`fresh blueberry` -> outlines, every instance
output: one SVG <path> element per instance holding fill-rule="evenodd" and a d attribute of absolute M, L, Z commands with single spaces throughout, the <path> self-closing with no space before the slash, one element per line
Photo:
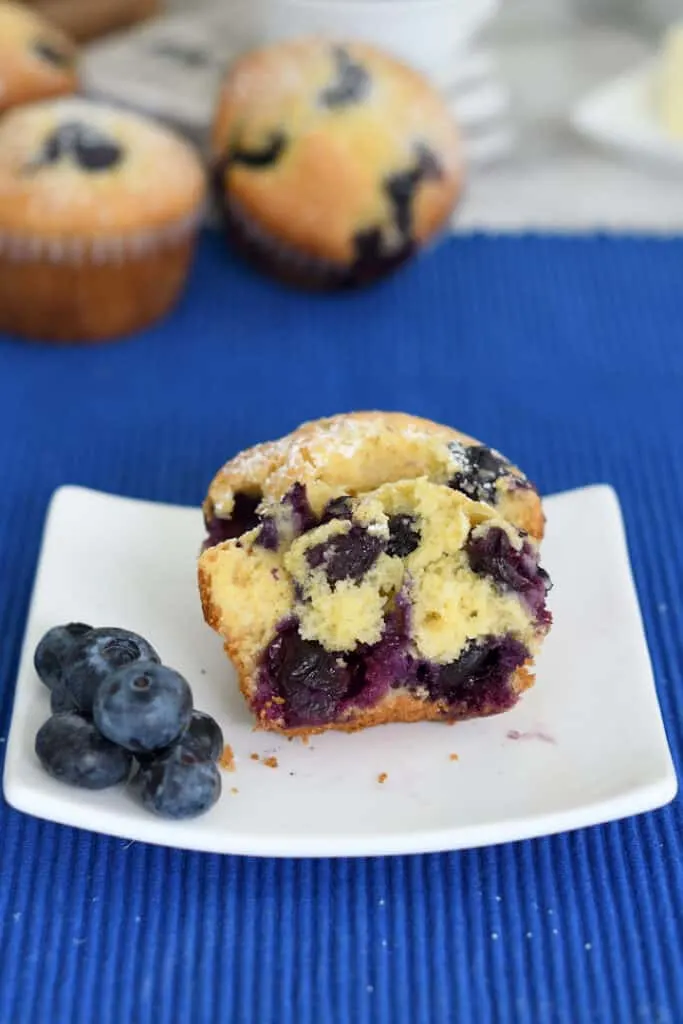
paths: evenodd
<path fill-rule="evenodd" d="M 336 535 L 308 549 L 306 556 L 309 565 L 313 568 L 324 567 L 327 580 L 332 585 L 344 579 L 350 579 L 358 582 L 374 564 L 383 549 L 383 543 L 380 538 L 372 535 L 361 526 L 356 524 L 346 533 Z"/>
<path fill-rule="evenodd" d="M 142 661 L 160 662 L 159 657 L 151 645 L 142 637 L 132 632 L 118 628 L 103 627 L 91 630 L 74 645 L 68 660 L 64 665 L 64 681 L 80 708 L 91 713 L 97 688 L 117 669 Z"/>
<path fill-rule="evenodd" d="M 76 711 L 80 710 L 75 699 L 64 684 L 56 687 L 51 691 L 50 698 L 50 703 L 53 714 L 69 711 Z"/>
<path fill-rule="evenodd" d="M 209 715 L 201 711 L 193 710 L 189 726 L 182 738 L 183 745 L 189 748 L 202 759 L 216 761 L 221 757 L 224 747 L 224 740 L 222 732 L 217 722 Z"/>
<path fill-rule="evenodd" d="M 202 814 L 216 803 L 221 793 L 221 780 L 219 772 L 214 762 L 204 759 L 184 741 L 155 759 L 142 764 L 131 786 L 145 808 L 162 817 L 174 819 L 190 818 Z"/>
<path fill-rule="evenodd" d="M 126 665 L 112 673 L 100 684 L 95 696 L 93 712 L 96 725 L 108 739 L 132 751 L 145 753 L 163 749 L 176 742 L 189 726 L 192 714 L 192 692 L 186 680 L 178 673 L 153 661 L 141 661 Z"/>
<path fill-rule="evenodd" d="M 414 517 L 407 514 L 398 514 L 389 517 L 389 541 L 387 547 L 387 554 L 392 556 L 405 557 L 414 551 L 420 543 L 421 534 Z"/>
<path fill-rule="evenodd" d="M 112 786 L 123 781 L 128 777 L 132 762 L 131 754 L 102 736 L 94 724 L 80 713 L 67 712 L 54 715 L 43 725 L 36 736 L 35 751 L 44 769 L 57 780 L 86 789 L 97 790 Z"/>
<path fill-rule="evenodd" d="M 91 626 L 81 623 L 71 623 L 66 625 L 53 627 L 43 636 L 36 649 L 34 657 L 34 665 L 37 673 L 42 682 L 50 689 L 54 689 L 63 685 L 63 666 L 71 656 L 77 641 L 92 630 Z"/>

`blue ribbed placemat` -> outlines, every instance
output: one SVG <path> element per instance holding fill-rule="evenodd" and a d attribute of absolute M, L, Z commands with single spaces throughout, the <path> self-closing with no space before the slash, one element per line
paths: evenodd
<path fill-rule="evenodd" d="M 215 468 L 237 448 L 286 431 L 302 419 L 353 407 L 401 408 L 455 424 L 501 448 L 528 470 L 546 492 L 607 480 L 621 496 L 667 729 L 678 761 L 682 748 L 683 584 L 683 241 L 470 238 L 449 241 L 408 271 L 372 292 L 334 297 L 308 297 L 286 292 L 231 263 L 217 239 L 206 237 L 186 300 L 168 322 L 126 343 L 81 351 L 0 341 L 0 736 L 6 736 L 16 669 L 45 508 L 51 491 L 65 481 L 169 502 L 198 503 Z M 328 1024 L 623 1022 L 679 1024 L 683 1018 L 683 848 L 679 802 L 662 812 L 566 836 L 452 855 L 360 861 L 261 861 L 169 851 L 73 831 L 0 809 L 0 1023 L 134 1024 Z"/>

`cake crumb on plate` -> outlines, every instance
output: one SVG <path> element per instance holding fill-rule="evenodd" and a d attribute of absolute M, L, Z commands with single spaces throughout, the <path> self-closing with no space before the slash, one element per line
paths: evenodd
<path fill-rule="evenodd" d="M 262 764 L 273 769 L 278 767 L 278 759 L 274 756 L 270 756 L 262 759 Z"/>
<path fill-rule="evenodd" d="M 383 772 L 378 775 L 377 779 L 378 783 L 382 784 L 387 780 L 388 776 L 387 772 Z"/>
<path fill-rule="evenodd" d="M 230 744 L 226 744 L 219 760 L 220 767 L 229 772 L 236 772 L 236 764 L 233 750 Z"/>
<path fill-rule="evenodd" d="M 459 755 L 456 753 L 450 753 L 449 758 L 449 760 L 455 762 L 459 760 Z"/>

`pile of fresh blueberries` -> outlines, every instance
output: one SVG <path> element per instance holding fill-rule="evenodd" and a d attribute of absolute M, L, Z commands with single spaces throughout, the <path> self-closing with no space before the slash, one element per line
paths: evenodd
<path fill-rule="evenodd" d="M 215 804 L 221 793 L 221 777 L 216 763 L 223 751 L 223 736 L 217 723 L 207 714 L 194 710 L 191 687 L 180 674 L 162 664 L 156 651 L 143 637 L 121 628 L 95 628 L 78 622 L 54 627 L 45 634 L 35 651 L 34 662 L 38 676 L 51 692 L 52 715 L 36 734 L 35 750 L 44 769 L 59 781 L 95 791 L 126 782 L 142 805 L 159 816 L 176 819 L 193 817 L 206 811 Z"/>

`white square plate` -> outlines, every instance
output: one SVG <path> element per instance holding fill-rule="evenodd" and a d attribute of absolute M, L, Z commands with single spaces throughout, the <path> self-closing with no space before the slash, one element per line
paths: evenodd
<path fill-rule="evenodd" d="M 658 123 L 653 108 L 653 83 L 654 65 L 649 63 L 624 74 L 602 86 L 580 101 L 572 113 L 572 123 L 576 129 L 594 141 L 616 150 L 675 168 L 683 167 L 683 142 L 669 136 Z"/>
<path fill-rule="evenodd" d="M 537 684 L 511 713 L 450 728 L 443 724 L 393 725 L 351 735 L 328 733 L 306 744 L 255 731 L 219 641 L 202 621 L 195 579 L 196 557 L 203 530 L 199 511 L 116 497 L 67 486 L 57 492 L 50 508 L 20 666 L 4 776 L 5 797 L 16 809 L 61 823 L 153 843 L 224 853 L 278 856 L 346 856 L 408 853 L 472 847 L 573 829 L 653 809 L 673 799 L 677 784 L 659 709 L 616 497 L 611 488 L 599 486 L 551 497 L 546 502 L 548 528 L 543 560 L 556 582 L 551 601 L 556 623 L 538 662 Z M 34 734 L 49 713 L 48 693 L 34 673 L 31 655 L 40 636 L 52 625 L 73 620 L 127 627 L 147 636 L 167 662 L 191 680 L 196 706 L 216 716 L 236 757 L 236 772 L 223 774 L 223 798 L 206 816 L 189 822 L 165 822 L 138 808 L 123 788 L 96 793 L 71 789 L 45 775 L 34 754 Z M 277 758 L 277 769 L 250 758 L 251 754 Z"/>

